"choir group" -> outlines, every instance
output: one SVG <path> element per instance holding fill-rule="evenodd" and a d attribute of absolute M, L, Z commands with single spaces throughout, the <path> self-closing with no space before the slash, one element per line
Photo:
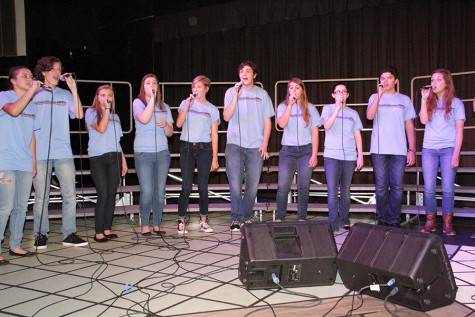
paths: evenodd
<path fill-rule="evenodd" d="M 120 118 L 115 112 L 114 89 L 107 85 L 98 87 L 91 107 L 84 113 L 73 75 L 63 73 L 60 59 L 50 56 L 38 59 L 34 76 L 28 68 L 23 66 L 12 67 L 9 72 L 9 90 L 0 92 L 0 226 L 0 239 L 3 240 L 8 219 L 10 223 L 9 254 L 19 256 L 31 256 L 36 253 L 21 248 L 26 211 L 32 183 L 35 189 L 34 216 L 35 248 L 47 248 L 49 230 L 48 207 L 51 175 L 53 170 L 59 181 L 62 195 L 62 232 L 64 245 L 83 246 L 89 242 L 76 235 L 76 204 L 75 169 L 69 134 L 69 118 L 85 119 L 89 136 L 88 151 L 91 175 L 97 190 L 97 203 L 95 207 L 95 242 L 102 243 L 118 237 L 112 230 L 116 193 L 120 180 L 127 172 L 127 165 L 120 143 L 122 132 Z M 323 159 L 328 191 L 329 222 L 333 231 L 350 228 L 350 187 L 354 171 L 363 168 L 362 124 L 358 112 L 346 106 L 350 93 L 345 83 L 337 82 L 330 93 L 335 102 L 323 107 L 321 114 L 308 99 L 304 82 L 299 77 L 288 80 L 286 98 L 275 108 L 267 92 L 255 84 L 258 68 L 252 61 L 243 61 L 238 68 L 239 82 L 225 92 L 222 117 L 228 124 L 225 158 L 231 201 L 230 231 L 239 231 L 242 224 L 252 221 L 253 207 L 264 161 L 269 158 L 268 144 L 272 129 L 272 117 L 283 130 L 279 160 L 276 221 L 285 221 L 288 196 L 294 176 L 297 171 L 298 207 L 297 220 L 306 221 L 310 183 L 313 171 L 318 162 L 319 127 L 324 126 L 325 138 Z M 451 73 L 444 69 L 433 70 L 430 85 L 423 87 L 421 94 L 421 109 L 417 115 L 409 97 L 396 91 L 398 72 L 393 66 L 380 70 L 377 91 L 369 97 L 366 118 L 373 121 L 370 150 L 375 180 L 377 225 L 400 227 L 400 218 L 405 167 L 414 164 L 416 156 L 414 122 L 416 116 L 425 127 L 422 156 L 426 221 L 421 231 L 426 233 L 436 230 L 436 181 L 439 168 L 442 176 L 442 200 L 443 232 L 447 235 L 456 235 L 452 223 L 454 204 L 454 181 L 459 161 L 465 117 L 464 104 L 456 96 Z M 202 74 L 193 80 L 189 97 L 181 102 L 175 124 L 169 105 L 162 100 L 158 78 L 153 74 L 146 74 L 142 79 L 138 96 L 132 103 L 135 122 L 134 159 L 140 186 L 140 216 L 142 236 L 166 234 L 161 226 L 170 156 L 167 139 L 173 135 L 174 127 L 181 128 L 180 145 L 180 165 L 183 184 L 178 204 L 177 234 L 187 234 L 186 217 L 195 168 L 198 174 L 199 208 L 199 230 L 208 233 L 214 231 L 208 221 L 208 183 L 210 172 L 218 169 L 218 127 L 221 122 L 219 109 L 205 98 L 211 86 L 211 80 Z M 69 90 L 58 87 L 59 80 L 65 80 Z M 0 265 L 9 264 L 0 252 Z"/>

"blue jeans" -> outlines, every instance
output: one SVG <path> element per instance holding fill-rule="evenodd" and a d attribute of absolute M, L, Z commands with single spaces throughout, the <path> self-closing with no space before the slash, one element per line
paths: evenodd
<path fill-rule="evenodd" d="M 226 172 L 230 186 L 231 204 L 231 221 L 236 222 L 244 222 L 250 219 L 252 214 L 255 200 L 257 195 L 257 191 L 263 165 L 263 160 L 260 153 L 257 148 L 246 148 L 233 144 L 227 144 L 225 152 L 226 164 Z M 242 184 L 244 179 L 245 181 L 245 189 L 242 194 Z"/>
<path fill-rule="evenodd" d="M 140 212 L 141 226 L 149 226 L 150 215 L 151 209 L 153 212 L 153 226 L 158 226 L 161 224 L 165 200 L 165 189 L 170 163 L 170 155 L 169 150 L 165 150 L 158 152 L 135 152 L 134 155 L 135 164 L 140 186 L 140 200 L 139 204 Z"/>
<path fill-rule="evenodd" d="M 10 249 L 14 249 L 19 248 L 23 237 L 23 229 L 28 205 L 28 201 L 31 191 L 33 173 L 13 170 L 0 170 L 0 243 L 4 238 L 5 231 L 9 216 L 10 218 L 10 234 L 9 245 Z M 0 255 L 1 253 L 1 242 L 0 244 Z"/>
<path fill-rule="evenodd" d="M 350 203 L 350 188 L 353 175 L 356 165 L 356 161 L 339 160 L 325 157 L 324 160 L 324 164 L 326 176 L 328 195 L 329 221 L 333 231 L 338 231 L 341 226 L 350 225 L 349 215 Z M 338 203 L 338 194 L 340 191 L 340 200 Z"/>
<path fill-rule="evenodd" d="M 113 218 L 115 210 L 115 199 L 118 186 L 120 182 L 122 167 L 122 157 L 120 152 L 110 152 L 99 156 L 90 157 L 90 167 L 91 173 L 97 192 L 97 202 L 94 210 L 95 218 L 95 234 L 101 234 L 106 230 L 111 230 Z"/>
<path fill-rule="evenodd" d="M 33 209 L 34 217 L 34 233 L 35 237 L 40 233 L 46 236 L 49 231 L 48 206 L 49 202 L 51 177 L 53 168 L 60 184 L 60 190 L 62 197 L 62 234 L 63 240 L 72 233 L 76 233 L 76 201 L 75 168 L 74 159 L 53 159 L 51 160 L 41 160 L 37 161 L 37 176 L 33 179 L 33 183 L 35 190 L 35 200 Z"/>
<path fill-rule="evenodd" d="M 277 203 L 277 210 L 276 219 L 281 220 L 285 219 L 287 207 L 288 197 L 291 187 L 292 180 L 296 170 L 298 173 L 298 219 L 306 220 L 307 215 L 307 211 L 309 196 L 309 190 L 311 177 L 314 169 L 308 165 L 312 154 L 312 144 L 308 144 L 301 146 L 283 146 L 279 154 L 278 188 L 276 197 Z"/>
<path fill-rule="evenodd" d="M 183 181 L 178 203 L 178 213 L 179 217 L 185 217 L 191 191 L 195 166 L 196 163 L 198 174 L 198 186 L 199 198 L 200 216 L 207 216 L 208 214 L 209 199 L 208 194 L 208 184 L 212 159 L 212 147 L 210 142 L 206 143 L 194 143 L 183 141 L 181 141 L 180 150 L 180 164 L 182 179 Z"/>
<path fill-rule="evenodd" d="M 377 221 L 389 224 L 398 224 L 401 211 L 405 167 L 407 159 L 404 155 L 377 154 L 373 153 L 371 154 L 373 165 L 373 169 L 375 178 L 376 196 L 376 212 Z"/>
<path fill-rule="evenodd" d="M 437 211 L 436 192 L 437 173 L 440 165 L 441 177 L 442 201 L 442 212 L 453 212 L 454 208 L 454 184 L 457 168 L 452 168 L 451 164 L 454 148 L 451 147 L 437 150 L 435 149 L 429 149 L 423 148 L 422 153 L 422 166 L 424 182 L 424 200 L 425 210 L 429 212 Z"/>

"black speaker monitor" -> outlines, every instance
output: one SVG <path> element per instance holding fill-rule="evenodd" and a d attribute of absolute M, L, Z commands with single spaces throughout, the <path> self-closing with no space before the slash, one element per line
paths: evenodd
<path fill-rule="evenodd" d="M 280 285 L 287 287 L 296 287 L 320 285 L 334 285 L 337 270 L 336 261 L 337 250 L 335 240 L 330 225 L 326 222 L 309 221 L 305 222 L 291 222 L 257 223 L 245 224 L 242 228 L 242 232 L 239 267 L 239 278 L 247 289 L 277 288 L 273 280 L 273 273 L 280 281 Z"/>
<path fill-rule="evenodd" d="M 393 277 L 399 292 L 389 298 L 390 302 L 422 311 L 430 310 L 451 304 L 455 301 L 457 288 L 448 256 L 441 238 L 432 234 L 426 234 L 404 229 L 394 228 L 358 223 L 352 227 L 341 248 L 337 258 L 339 273 L 345 286 L 350 290 L 357 291 L 371 284 L 385 284 Z M 380 292 L 366 290 L 361 293 L 383 299 L 388 295 L 393 287 L 382 287 Z"/>

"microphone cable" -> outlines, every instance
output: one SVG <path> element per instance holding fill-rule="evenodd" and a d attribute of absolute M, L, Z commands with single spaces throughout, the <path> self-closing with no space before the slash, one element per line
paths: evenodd
<path fill-rule="evenodd" d="M 301 157 L 300 155 L 299 130 L 299 122 L 301 110 L 301 106 L 300 106 L 295 98 L 294 99 L 294 103 L 297 107 L 296 124 L 297 146 L 297 178 L 298 176 L 297 183 L 297 203 L 298 201 L 298 193 L 299 195 L 298 188 L 298 182 L 300 177 L 299 172 L 300 172 L 299 167 L 299 161 Z M 298 203 L 297 205 L 297 220 L 298 218 Z M 304 115 L 302 112 L 302 116 Z M 295 176 L 295 171 L 294 174 Z"/>
<path fill-rule="evenodd" d="M 417 179 L 419 174 L 419 161 L 417 153 L 417 143 L 418 145 L 416 131 L 415 119 L 413 120 L 414 126 L 414 131 L 415 147 L 414 145 L 415 164 L 414 162 L 416 173 L 416 201 L 418 220 L 418 226 L 422 226 L 421 225 L 420 217 L 421 213 L 420 199 L 418 198 L 419 192 L 420 186 L 419 188 L 420 183 Z M 418 95 L 421 95 L 421 91 L 419 89 L 417 93 L 416 91 L 416 105 L 417 103 L 417 99 Z M 421 161 L 422 159 L 422 149 L 421 151 Z M 419 103 L 419 110 L 421 106 Z M 425 212 L 425 207 L 424 209 L 424 214 Z M 424 204 L 424 198 L 422 201 L 423 201 Z M 424 130 L 425 132 L 425 127 Z M 422 166 L 422 161 L 421 164 Z M 424 206 L 423 204 L 422 207 Z"/>
<path fill-rule="evenodd" d="M 238 217 L 240 216 L 240 211 L 242 202 L 244 198 L 243 197 L 242 185 L 243 179 L 247 173 L 247 167 L 245 172 L 244 167 L 242 163 L 242 137 L 241 133 L 240 116 L 239 104 L 240 92 L 242 95 L 242 88 L 243 84 L 241 84 L 241 85 L 236 93 L 237 95 L 236 105 L 237 111 L 238 126 L 239 140 L 239 171 L 240 178 L 239 176 L 240 181 L 239 192 L 240 201 L 239 201 L 237 213 Z M 231 229 L 231 236 L 233 231 Z M 247 182 L 246 184 L 246 190 L 247 188 Z M 242 169 L 241 171 L 241 167 L 242 165 Z"/>
<path fill-rule="evenodd" d="M 50 115 L 48 142 L 47 153 L 45 173 L 45 180 L 43 194 L 43 199 L 41 209 L 40 218 L 40 222 L 38 232 L 38 234 L 35 239 L 35 243 L 40 238 L 43 222 L 43 218 L 45 206 L 45 201 L 48 184 L 48 179 L 49 161 L 51 148 L 52 136 L 53 109 L 54 103 L 54 95 L 53 90 L 49 90 L 50 94 L 51 92 L 50 110 L 51 108 Z M 38 245 L 36 245 L 35 250 L 36 255 L 36 259 L 43 265 L 51 265 L 49 264 L 43 263 L 40 259 L 38 255 Z M 36 187 L 35 189 L 35 200 L 36 198 Z"/>
<path fill-rule="evenodd" d="M 184 124 L 186 123 L 187 135 L 187 151 L 185 173 L 185 177 L 187 178 L 189 177 L 188 172 L 190 156 L 190 134 L 189 123 L 190 125 L 189 116 L 189 112 L 191 108 L 194 103 L 195 94 L 192 93 L 194 99 L 190 99 L 190 104 L 187 111 L 185 115 L 185 119 Z M 186 207 L 186 213 L 185 217 L 181 220 L 178 214 L 178 221 L 184 221 L 183 222 L 183 233 L 181 233 L 185 239 L 187 233 L 186 226 L 187 220 L 190 220 L 190 209 L 189 205 L 190 195 L 192 191 L 193 181 L 193 173 L 190 180 L 191 184 L 191 190 L 189 195 L 184 199 L 188 199 Z M 185 179 L 183 176 L 182 181 L 182 192 L 184 189 Z M 186 100 L 185 105 L 186 107 Z M 181 154 L 180 159 L 181 161 Z M 182 131 L 183 134 L 183 128 Z"/>
<path fill-rule="evenodd" d="M 380 152 L 380 136 L 379 117 L 379 106 L 381 101 L 382 95 L 380 98 L 379 93 L 377 93 L 377 98 L 379 99 L 378 106 L 375 117 L 376 121 L 377 131 L 377 153 L 379 156 Z M 379 221 L 378 220 L 378 211 L 376 206 L 375 211 L 375 217 L 374 221 L 376 225 Z M 373 167 L 373 178 L 375 173 L 374 170 L 374 162 L 372 163 Z M 375 199 L 376 197 L 376 178 L 375 180 Z M 373 122 L 373 132 L 374 130 L 374 120 Z"/>
<path fill-rule="evenodd" d="M 342 105 L 341 112 L 341 133 L 342 131 L 341 140 L 342 148 L 344 161 L 346 161 L 346 155 L 344 145 L 344 118 L 345 120 L 344 113 L 344 105 Z"/>
<path fill-rule="evenodd" d="M 162 102 L 161 100 L 157 100 L 157 94 L 159 88 L 157 84 L 157 91 L 152 90 L 152 94 L 154 95 L 154 99 L 155 99 L 153 110 L 154 126 L 154 140 L 155 156 L 155 160 L 154 164 L 156 165 L 157 170 L 157 174 L 153 175 L 152 176 L 157 178 L 157 182 L 158 180 L 158 169 L 159 160 L 158 156 L 157 133 L 157 116 L 156 112 L 159 110 L 161 110 L 160 106 Z M 149 228 L 150 216 L 150 211 L 149 209 L 147 220 L 148 218 L 147 225 Z M 153 213 L 155 212 L 153 209 L 153 199 L 154 199 L 152 196 L 152 225 L 153 225 Z M 153 181 L 153 190 L 157 184 Z M 141 234 L 143 225 L 141 222 Z M 153 226 L 152 228 L 149 232 L 153 231 Z M 154 193 L 154 189 L 152 192 L 153 197 Z M 160 199 L 157 197 L 155 197 L 155 199 Z M 162 218 L 163 216 L 163 209 L 162 211 Z M 156 212 L 160 212 L 158 209 Z M 146 238 L 146 241 L 148 241 L 148 238 Z M 156 106 L 158 108 L 156 111 Z"/>
<path fill-rule="evenodd" d="M 114 107 L 112 107 L 112 101 L 110 104 L 110 116 L 112 116 L 112 124 L 114 131 L 114 142 L 116 150 L 116 160 L 117 169 L 119 177 L 119 185 L 116 191 L 119 193 L 119 202 L 122 198 L 122 208 L 126 222 L 132 229 L 135 233 L 138 242 L 138 236 L 133 225 L 130 220 L 128 216 L 127 210 L 124 203 L 125 196 L 123 180 L 125 181 L 125 176 L 126 175 L 122 176 L 122 171 L 124 167 L 121 163 L 122 155 L 124 155 L 124 159 L 126 162 L 124 153 L 119 151 L 119 141 L 117 137 L 116 119 L 115 116 L 117 116 L 117 124 L 121 125 L 120 117 L 116 114 L 115 107 L 115 95 L 114 98 Z M 114 216 L 115 214 L 115 203 L 114 205 Z M 106 102 L 109 104 L 109 101 Z"/>
<path fill-rule="evenodd" d="M 81 120 L 82 119 L 78 118 L 79 145 L 80 179 L 81 192 L 82 198 L 82 202 L 80 205 L 79 209 L 82 211 L 84 219 L 84 226 L 86 230 L 86 240 L 88 243 L 88 248 L 94 252 L 90 244 L 88 232 L 87 217 L 84 207 L 84 195 L 85 197 L 84 188 L 84 177 L 83 164 L 84 156 L 83 152 L 82 135 Z M 78 115 L 81 106 L 80 103 L 79 93 L 77 90 L 77 95 L 76 99 L 77 105 L 77 109 Z M 77 79 L 75 73 L 71 73 L 71 75 L 74 80 L 76 85 L 76 89 L 78 90 L 77 83 Z M 78 206 L 78 202 L 76 200 L 76 207 Z M 83 118 L 85 115 L 83 110 L 83 112 Z M 77 193 L 76 196 L 77 198 Z M 76 214 L 77 216 L 77 211 Z"/>

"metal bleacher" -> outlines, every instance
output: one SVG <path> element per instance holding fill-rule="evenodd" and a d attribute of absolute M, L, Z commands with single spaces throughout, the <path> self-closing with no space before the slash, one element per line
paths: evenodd
<path fill-rule="evenodd" d="M 422 170 L 420 166 L 406 168 L 406 174 L 414 174 L 416 181 L 406 184 L 404 188 L 405 196 L 402 211 L 406 216 L 406 220 L 413 215 L 424 214 L 421 196 L 424 190 L 421 180 Z M 119 188 L 116 209 L 116 214 L 137 214 L 139 209 L 137 196 L 140 190 L 138 184 L 129 182 L 130 175 L 135 175 L 135 170 L 131 167 L 123 183 Z M 375 213 L 375 191 L 374 184 L 360 184 L 356 183 L 351 186 L 351 195 L 352 203 L 350 212 Z M 468 184 L 455 184 L 456 201 L 460 203 L 454 215 L 460 217 L 475 217 L 475 210 L 470 206 L 475 206 L 475 187 Z M 228 183 L 209 184 L 210 212 L 225 211 L 231 211 Z M 77 186 L 78 216 L 93 216 L 94 212 L 91 206 L 96 200 L 95 187 Z M 170 168 L 168 176 L 173 182 L 167 183 L 166 191 L 167 203 L 163 212 L 177 212 L 177 204 L 168 202 L 178 197 L 181 187 L 180 168 Z M 264 182 L 259 184 L 257 200 L 254 207 L 257 216 L 261 217 L 264 212 L 275 212 L 276 208 L 275 200 L 261 201 L 259 197 L 263 192 L 275 194 L 277 190 L 277 181 L 268 183 Z M 133 133 L 132 124 L 132 95 L 130 83 L 120 82 L 109 82 L 89 80 L 78 80 L 78 83 L 97 86 L 104 84 L 112 84 L 116 90 L 119 85 L 124 85 L 129 92 L 130 108 L 129 118 L 123 120 L 126 124 L 124 135 Z M 372 82 L 376 88 L 378 82 L 377 78 L 305 80 L 308 91 L 315 84 L 341 82 L 350 82 L 354 84 Z M 326 184 L 319 182 L 315 176 L 312 180 L 310 193 L 311 197 L 326 197 L 327 192 Z M 178 87 L 189 87 L 191 83 L 160 83 L 163 96 Z M 288 211 L 297 211 L 297 187 L 293 184 L 289 198 Z M 308 212 L 328 213 L 327 202 L 318 203 L 311 202 L 308 208 Z M 194 184 L 189 207 L 189 212 L 199 212 L 199 206 L 196 202 L 198 188 Z M 280 81 L 275 84 L 274 90 L 275 106 L 279 103 L 278 97 L 286 87 L 287 81 Z M 413 77 L 411 84 L 411 97 L 416 105 L 414 93 L 420 80 L 427 80 L 431 75 Z M 62 202 L 58 187 L 51 187 L 50 204 Z M 475 167 L 462 166 L 458 170 L 458 174 L 475 175 Z M 468 80 L 468 76 L 475 76 L 474 72 L 452 73 L 457 80 Z M 277 164 L 264 167 L 263 174 L 275 174 L 274 180 L 278 172 Z M 231 86 L 234 82 L 213 82 L 213 89 L 224 89 Z M 367 100 L 355 101 L 351 99 L 355 102 L 349 105 L 353 107 L 367 107 Z M 132 150 L 123 148 L 128 161 L 133 162 Z M 324 175 L 324 167 L 320 165 L 315 168 L 314 175 Z M 90 177 L 90 171 L 86 169 L 76 171 L 82 177 Z M 365 166 L 359 173 L 373 173 L 372 166 Z M 461 156 L 475 156 L 475 151 L 462 151 Z M 221 125 L 218 138 L 226 138 L 226 132 Z M 278 153 L 274 152 L 270 154 L 272 162 L 278 162 Z M 49 218 L 61 217 L 60 213 L 50 211 Z M 366 126 L 361 132 L 369 134 L 372 130 L 370 126 Z M 220 147 L 220 157 L 223 166 L 224 147 Z M 75 155 L 76 160 L 88 159 L 86 155 Z M 179 160 L 179 154 L 173 153 L 171 162 Z M 225 176 L 225 167 L 221 166 L 217 172 Z M 473 130 L 475 126 L 465 126 L 466 133 Z M 472 98 L 461 98 L 464 103 L 472 102 Z M 416 135 L 423 132 L 423 128 L 416 128 Z M 178 138 L 180 131 L 175 131 L 173 138 Z M 29 203 L 35 199 L 33 192 Z M 27 213 L 27 218 L 32 218 L 31 213 Z M 422 153 L 417 152 L 418 161 Z M 321 108 L 324 104 L 314 103 Z M 321 163 L 323 153 L 319 152 Z M 172 107 L 172 112 L 176 111 L 177 107 Z M 368 145 L 364 145 L 364 149 L 370 149 Z M 364 157 L 369 156 L 369 152 L 365 152 Z M 463 150 L 468 147 L 464 143 Z M 221 112 L 223 107 L 218 106 Z M 470 112 L 467 110 L 467 117 Z M 467 109 L 471 109 L 471 105 Z"/>

